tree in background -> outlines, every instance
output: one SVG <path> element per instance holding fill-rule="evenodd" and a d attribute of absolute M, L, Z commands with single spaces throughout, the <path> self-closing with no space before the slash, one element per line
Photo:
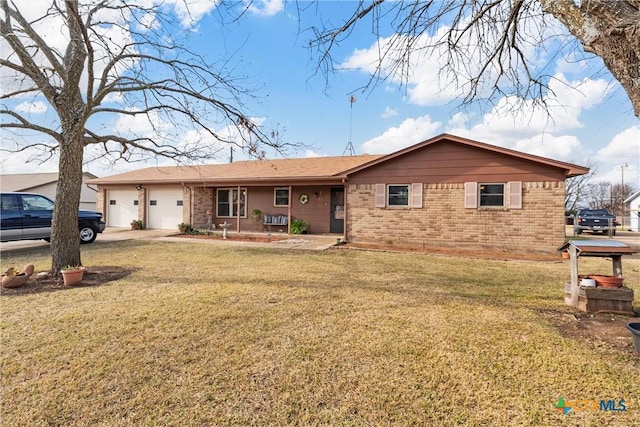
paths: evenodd
<path fill-rule="evenodd" d="M 628 212 L 625 208 L 624 200 L 631 196 L 636 191 L 633 186 L 626 183 L 624 185 L 620 183 L 614 184 L 607 182 L 599 182 L 597 183 L 587 183 L 584 202 L 591 209 L 606 209 L 617 216 L 620 222 L 627 216 Z M 623 225 L 627 225 L 626 218 Z"/>
<path fill-rule="evenodd" d="M 53 218 L 51 239 L 52 273 L 57 274 L 64 265 L 81 265 L 77 218 L 82 180 L 83 161 L 104 157 L 113 163 L 118 160 L 135 161 L 154 156 L 162 156 L 183 162 L 212 158 L 223 148 L 235 145 L 255 156 L 260 156 L 265 146 L 283 149 L 276 132 L 264 132 L 257 122 L 243 112 L 243 98 L 251 95 L 228 72 L 227 58 L 217 65 L 189 49 L 184 24 L 192 18 L 186 1 L 169 11 L 170 5 L 145 1 L 103 1 L 51 0 L 47 3 L 0 0 L 0 67 L 2 74 L 2 100 L 29 100 L 34 105 L 43 104 L 54 113 L 48 116 L 48 122 L 32 122 L 29 115 L 8 107 L 6 103 L 0 105 L 5 150 L 16 151 L 38 148 L 43 160 L 59 154 L 59 178 Z M 38 133 L 38 139 L 26 137 Z"/>
<path fill-rule="evenodd" d="M 377 61 L 369 65 L 373 81 L 388 79 L 410 81 L 415 64 L 427 61 L 442 63 L 440 87 L 444 91 L 456 86 L 464 98 L 463 104 L 485 100 L 491 102 L 503 97 L 508 97 L 507 109 L 519 110 L 524 102 L 532 101 L 551 109 L 544 96 L 549 89 L 550 76 L 548 69 L 551 59 L 560 55 L 556 50 L 579 49 L 571 44 L 568 34 L 559 32 L 560 23 L 581 43 L 583 52 L 598 55 L 629 96 L 636 116 L 640 116 L 640 0 L 461 0 L 385 2 L 381 0 L 368 1 L 360 0 L 353 13 L 338 26 L 329 23 L 322 27 L 314 27 L 315 37 L 310 46 L 316 53 L 320 69 L 326 73 L 336 68 L 332 54 L 357 26 L 368 18 L 371 30 L 378 38 Z M 550 38 L 558 40 L 546 57 L 536 54 L 537 50 L 548 45 Z M 394 32 L 388 36 L 380 32 L 390 24 Z"/>
<path fill-rule="evenodd" d="M 586 204 L 590 191 L 591 181 L 597 173 L 597 168 L 594 167 L 590 161 L 585 166 L 589 168 L 589 173 L 573 177 L 566 180 L 565 185 L 565 216 L 574 216 L 578 209 Z"/>

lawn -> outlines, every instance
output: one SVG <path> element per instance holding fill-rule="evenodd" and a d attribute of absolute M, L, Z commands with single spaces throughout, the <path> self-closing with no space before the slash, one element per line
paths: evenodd
<path fill-rule="evenodd" d="M 227 247 L 195 243 L 125 241 L 83 246 L 83 262 L 88 268 L 106 265 L 134 269 L 129 276 L 104 284 L 0 297 L 2 425 L 7 426 L 288 426 L 438 426 L 554 426 L 559 425 L 640 426 L 640 359 L 630 347 L 630 333 L 620 327 L 618 345 L 565 333 L 558 322 L 577 322 L 563 302 L 563 284 L 570 272 L 566 262 L 484 260 L 429 255 L 347 250 L 315 252 Z M 566 416 L 553 407 L 561 396 L 567 401 L 625 400 L 626 411 L 575 410 Z M 4 257 L 1 269 L 33 262 L 40 271 L 50 264 L 45 251 Z M 625 283 L 636 291 L 635 308 L 640 307 L 640 259 L 623 260 Z M 592 258 L 581 262 L 581 270 L 610 274 L 610 261 Z M 599 316 L 600 321 L 621 321 L 616 316 Z"/>

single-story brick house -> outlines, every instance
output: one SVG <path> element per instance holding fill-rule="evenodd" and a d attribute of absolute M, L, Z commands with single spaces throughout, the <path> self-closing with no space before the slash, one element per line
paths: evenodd
<path fill-rule="evenodd" d="M 109 226 L 127 226 L 132 219 L 142 219 L 148 228 L 175 228 L 180 221 L 205 229 L 211 215 L 213 224 L 229 223 L 232 231 L 263 231 L 263 223 L 253 221 L 250 214 L 255 208 L 268 215 L 284 215 L 288 220 L 286 225 L 270 227 L 270 231 L 287 232 L 293 218 L 309 220 L 311 234 L 335 233 L 350 242 L 381 243 L 386 245 L 449 246 L 472 248 L 506 248 L 554 251 L 564 238 L 564 211 L 565 179 L 588 173 L 588 168 L 520 152 L 452 135 L 443 134 L 388 155 L 372 155 L 243 161 L 234 163 L 183 167 L 148 168 L 92 180 L 99 187 L 98 204 Z"/>

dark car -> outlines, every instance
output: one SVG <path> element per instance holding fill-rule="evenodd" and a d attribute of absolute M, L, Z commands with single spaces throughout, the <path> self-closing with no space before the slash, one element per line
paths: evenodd
<path fill-rule="evenodd" d="M 574 220 L 574 228 L 577 234 L 582 234 L 583 231 L 609 233 L 615 236 L 616 226 L 618 225 L 617 218 L 606 209 L 582 209 L 578 211 Z"/>
<path fill-rule="evenodd" d="M 54 202 L 41 194 L 8 192 L 0 194 L 0 242 L 24 240 L 36 240 L 41 239 L 49 241 L 51 236 L 51 225 L 54 206 Z M 79 236 L 81 244 L 92 243 L 96 238 L 98 233 L 103 233 L 105 226 L 101 213 L 87 210 L 79 210 L 78 217 Z"/>

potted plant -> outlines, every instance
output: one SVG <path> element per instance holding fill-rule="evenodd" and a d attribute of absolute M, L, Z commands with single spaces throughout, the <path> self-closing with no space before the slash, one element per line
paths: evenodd
<path fill-rule="evenodd" d="M 263 212 L 259 209 L 255 209 L 251 211 L 249 215 L 249 218 L 257 224 L 261 222 L 263 218 Z"/>
<path fill-rule="evenodd" d="M 191 228 L 190 225 L 183 222 L 177 225 L 180 233 L 183 234 L 187 233 L 190 229 Z"/>
<path fill-rule="evenodd" d="M 60 270 L 63 278 L 64 284 L 68 286 L 72 286 L 80 284 L 83 278 L 85 270 L 84 266 L 67 266 Z"/>
<path fill-rule="evenodd" d="M 144 228 L 143 225 L 143 221 L 141 220 L 132 220 L 130 224 L 132 230 L 141 230 Z"/>
<path fill-rule="evenodd" d="M 291 223 L 291 234 L 307 234 L 310 225 L 309 221 L 300 219 L 293 219 Z"/>

